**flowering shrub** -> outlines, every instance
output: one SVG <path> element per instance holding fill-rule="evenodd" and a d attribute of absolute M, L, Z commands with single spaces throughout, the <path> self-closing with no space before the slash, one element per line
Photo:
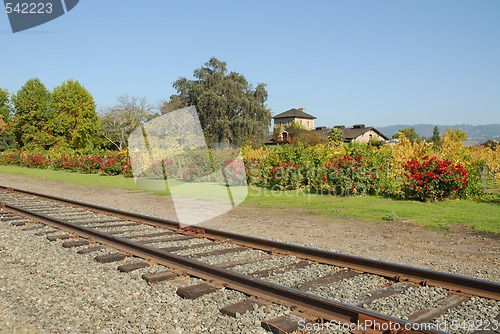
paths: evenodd
<path fill-rule="evenodd" d="M 374 194 L 378 192 L 377 181 L 378 183 L 378 169 L 370 167 L 365 164 L 361 155 L 353 156 L 345 155 L 338 157 L 332 158 L 329 163 L 325 164 L 324 167 L 325 174 L 322 178 L 323 185 L 322 189 L 338 195 Z"/>
<path fill-rule="evenodd" d="M 428 144 L 412 144 L 404 140 L 402 145 L 385 145 L 379 148 L 360 144 L 349 144 L 340 148 L 321 145 L 306 148 L 298 146 L 265 147 L 253 150 L 247 147 L 242 149 L 246 168 L 248 183 L 279 190 L 302 189 L 319 193 L 341 195 L 381 194 L 392 197 L 422 200 L 434 200 L 458 197 L 474 197 L 481 192 L 480 173 L 484 165 L 486 149 L 462 147 L 460 152 L 455 152 L 453 160 L 443 156 L 444 153 Z"/>
<path fill-rule="evenodd" d="M 406 198 L 410 199 L 414 199 L 422 201 L 431 200 L 431 201 L 460 196 L 461 192 L 467 188 L 468 177 L 466 169 L 459 164 L 455 164 L 448 160 L 439 160 L 435 157 L 429 158 L 428 156 L 424 156 L 421 161 L 413 159 L 408 161 L 404 167 L 406 181 L 403 186 L 403 190 Z"/>
<path fill-rule="evenodd" d="M 75 159 L 74 164 L 75 164 L 78 172 L 86 173 L 90 174 L 92 173 L 99 172 L 103 166 L 103 158 L 100 156 L 90 155 L 92 156 L 86 156 L 82 157 L 79 159 Z M 69 166 L 69 161 L 67 163 Z"/>
<path fill-rule="evenodd" d="M 181 157 L 181 162 L 184 169 L 182 173 L 184 180 L 191 181 L 205 180 L 210 177 L 214 170 L 210 157 L 202 149 L 201 152 L 197 151 L 189 152 L 192 154 L 186 154 Z M 217 166 L 222 168 L 222 164 L 217 165 Z"/>
<path fill-rule="evenodd" d="M 226 160 L 224 163 L 224 167 L 223 171 L 226 184 L 233 186 L 243 186 L 247 184 L 247 182 L 244 163 L 243 165 L 240 160 Z"/>
<path fill-rule="evenodd" d="M 78 152 L 65 148 L 46 151 L 8 151 L 0 153 L 0 164 L 11 164 L 34 168 L 49 168 L 74 172 L 132 176 L 132 165 L 136 176 L 161 179 L 166 176 L 188 181 L 206 181 L 244 185 L 244 174 L 249 184 L 280 190 L 302 189 L 327 194 L 346 195 L 380 194 L 397 198 L 415 199 L 423 201 L 459 197 L 476 197 L 482 192 L 481 175 L 486 165 L 489 172 L 499 174 L 499 150 L 485 147 L 464 147 L 463 143 L 445 136 L 443 146 L 438 148 L 427 142 L 413 143 L 402 138 L 399 144 L 379 147 L 354 143 L 337 146 L 319 144 L 314 146 L 288 145 L 254 149 L 248 146 L 241 148 L 244 166 L 234 160 L 240 153 L 240 149 L 214 148 L 207 153 L 206 149 L 182 152 L 171 159 L 165 159 L 164 156 L 173 156 L 171 152 L 158 152 L 133 156 L 132 164 L 127 152 L 105 151 Z M 224 169 L 224 175 L 215 172 Z"/>
<path fill-rule="evenodd" d="M 19 165 L 24 167 L 37 168 L 42 168 L 40 169 L 48 168 L 50 162 L 47 156 L 41 153 L 33 153 L 35 154 L 27 155 L 21 155 L 20 158 Z"/>
<path fill-rule="evenodd" d="M 303 182 L 303 177 L 301 173 L 299 165 L 294 164 L 290 162 L 281 162 L 277 165 L 272 167 L 269 172 L 266 176 L 265 182 L 271 189 L 276 190 L 286 190 L 299 189 Z"/>
<path fill-rule="evenodd" d="M 83 173 L 94 173 L 104 175 L 123 175 L 127 177 L 132 177 L 132 172 L 127 152 L 119 152 L 111 151 L 85 156 L 81 156 L 74 152 L 67 154 L 69 152 L 61 153 L 50 151 L 38 152 L 20 151 L 0 153 L 0 165 L 16 165 L 24 167 L 60 170 Z"/>
<path fill-rule="evenodd" d="M 156 179 L 172 178 L 190 182 L 215 182 L 229 184 L 233 186 L 246 184 L 246 177 L 245 166 L 239 162 L 239 151 L 213 149 L 208 151 L 205 149 L 199 149 L 186 152 L 173 156 L 172 159 L 161 159 L 160 156 L 167 153 L 162 152 L 150 162 L 150 158 L 134 157 L 132 165 L 136 166 L 135 176 Z"/>
<path fill-rule="evenodd" d="M 263 175 L 262 173 L 263 169 L 263 165 L 262 161 L 254 157 L 250 158 L 244 157 L 243 159 L 245 167 L 247 180 L 248 184 L 261 185 L 263 181 Z"/>
<path fill-rule="evenodd" d="M 51 159 L 52 169 L 59 170 L 64 170 L 68 171 L 77 172 L 79 171 L 80 162 L 74 157 L 70 155 L 64 154 L 55 154 Z"/>
<path fill-rule="evenodd" d="M 15 152 L 4 152 L 1 154 L 0 155 L 0 165 L 18 165 L 20 160 L 20 156 L 21 152 L 17 151 L 13 151 Z"/>

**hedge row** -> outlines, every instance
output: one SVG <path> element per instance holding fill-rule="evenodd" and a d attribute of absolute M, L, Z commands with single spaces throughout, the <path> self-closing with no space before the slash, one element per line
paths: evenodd
<path fill-rule="evenodd" d="M 161 159 L 166 154 L 150 155 L 134 155 L 131 162 L 127 151 L 89 152 L 85 153 L 45 151 L 34 152 L 18 151 L 0 153 L 0 164 L 16 165 L 33 168 L 46 168 L 84 173 L 95 173 L 103 175 L 122 175 L 129 177 L 136 176 L 154 178 L 174 177 L 190 181 L 202 181 L 206 180 L 241 185 L 247 183 L 276 190 L 286 190 L 303 189 L 310 192 L 346 196 L 367 194 L 372 195 L 380 194 L 393 197 L 424 201 L 473 196 L 480 193 L 480 174 L 484 165 L 483 152 L 476 149 L 471 150 L 453 142 L 438 151 L 427 144 L 412 144 L 404 142 L 395 146 L 386 145 L 380 148 L 364 145 L 347 145 L 336 147 L 321 144 L 312 147 L 294 146 L 267 147 L 256 149 L 248 147 L 242 148 L 244 165 L 233 159 L 240 151 L 219 150 L 205 151 L 193 151 L 171 159 Z M 216 173 L 221 169 L 225 173 Z"/>
<path fill-rule="evenodd" d="M 132 177 L 132 171 L 127 152 L 119 152 L 113 151 L 101 152 L 97 152 L 93 154 L 85 155 L 74 153 L 61 153 L 50 151 L 27 152 L 25 151 L 13 151 L 0 153 L 0 165 L 15 165 L 32 168 L 62 170 L 90 174 L 113 175 L 123 175 L 127 177 Z"/>

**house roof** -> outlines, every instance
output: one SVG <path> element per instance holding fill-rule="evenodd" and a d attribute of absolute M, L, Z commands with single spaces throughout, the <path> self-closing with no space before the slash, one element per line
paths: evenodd
<path fill-rule="evenodd" d="M 346 141 L 351 141 L 362 135 L 370 130 L 376 133 L 385 140 L 390 139 L 374 127 L 362 127 L 355 127 L 351 128 L 339 127 L 343 132 L 345 142 Z M 319 127 L 314 130 L 314 133 L 321 139 L 328 139 L 328 134 L 331 129 Z"/>
<path fill-rule="evenodd" d="M 381 137 L 385 140 L 386 140 L 390 139 L 382 133 L 380 131 L 373 127 L 366 127 L 362 126 L 364 127 L 345 128 L 341 129 L 343 130 L 345 140 L 349 140 L 347 141 L 353 140 L 358 137 L 371 130 L 375 132 Z"/>
<path fill-rule="evenodd" d="M 302 108 L 296 109 L 294 108 L 279 114 L 273 117 L 273 119 L 286 118 L 295 118 L 312 119 L 316 119 L 316 117 L 311 115 L 304 112 Z"/>
<path fill-rule="evenodd" d="M 328 134 L 331 129 L 329 129 L 325 127 L 326 128 L 316 128 L 314 131 L 314 132 L 318 137 L 320 140 L 324 140 L 328 141 Z"/>

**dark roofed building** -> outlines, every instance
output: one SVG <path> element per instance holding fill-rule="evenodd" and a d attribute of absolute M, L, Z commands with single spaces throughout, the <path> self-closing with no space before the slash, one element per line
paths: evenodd
<path fill-rule="evenodd" d="M 279 114 L 273 117 L 274 119 L 285 118 L 291 118 L 289 117 L 295 118 L 314 119 L 316 119 L 316 117 L 311 115 L 304 112 L 304 108 L 294 108 Z"/>
<path fill-rule="evenodd" d="M 321 127 L 316 127 L 314 130 L 315 135 L 322 141 L 328 141 L 328 134 L 331 129 L 330 129 L 325 126 L 319 126 Z"/>
<path fill-rule="evenodd" d="M 279 114 L 273 117 L 274 121 L 274 126 L 282 126 L 292 124 L 290 123 L 295 122 L 309 130 L 314 129 L 314 120 L 316 117 L 304 112 L 305 108 L 294 108 Z"/>
<path fill-rule="evenodd" d="M 284 144 L 290 142 L 290 138 L 285 126 L 294 123 L 294 122 L 308 130 L 312 130 L 317 137 L 322 141 L 328 141 L 328 134 L 331 129 L 324 126 L 314 127 L 314 121 L 316 117 L 305 112 L 305 108 L 293 108 L 277 115 L 273 117 L 274 121 L 275 135 L 273 139 L 272 135 L 265 143 L 269 145 L 276 144 Z M 389 138 L 373 127 L 367 127 L 363 124 L 356 124 L 351 128 L 347 128 L 343 125 L 338 125 L 334 127 L 343 130 L 344 142 L 355 142 L 366 143 L 373 139 L 384 141 L 390 140 Z"/>
<path fill-rule="evenodd" d="M 344 135 L 344 142 L 368 142 L 373 139 L 381 140 L 385 141 L 390 139 L 374 127 L 367 127 L 363 124 L 356 124 L 351 128 L 347 128 L 340 126 L 343 131 Z"/>
<path fill-rule="evenodd" d="M 342 130 L 344 138 L 344 142 L 359 142 L 364 143 L 368 142 L 373 139 L 385 141 L 389 140 L 389 138 L 375 128 L 373 127 L 367 127 L 363 124 L 356 124 L 351 128 L 347 128 L 343 125 L 338 125 L 333 127 Z M 317 127 L 314 132 L 320 139 L 324 140 L 328 140 L 328 134 L 331 129 L 324 127 Z"/>

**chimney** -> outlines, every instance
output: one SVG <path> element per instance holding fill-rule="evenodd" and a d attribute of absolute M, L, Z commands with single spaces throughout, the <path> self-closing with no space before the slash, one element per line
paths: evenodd
<path fill-rule="evenodd" d="M 301 107 L 297 109 L 300 110 L 298 111 L 305 112 L 305 108 L 303 107 Z"/>
<path fill-rule="evenodd" d="M 354 124 L 353 127 L 354 129 L 358 129 L 365 128 L 365 125 L 363 124 Z"/>
<path fill-rule="evenodd" d="M 345 129 L 345 125 L 335 125 L 334 128 Z"/>

